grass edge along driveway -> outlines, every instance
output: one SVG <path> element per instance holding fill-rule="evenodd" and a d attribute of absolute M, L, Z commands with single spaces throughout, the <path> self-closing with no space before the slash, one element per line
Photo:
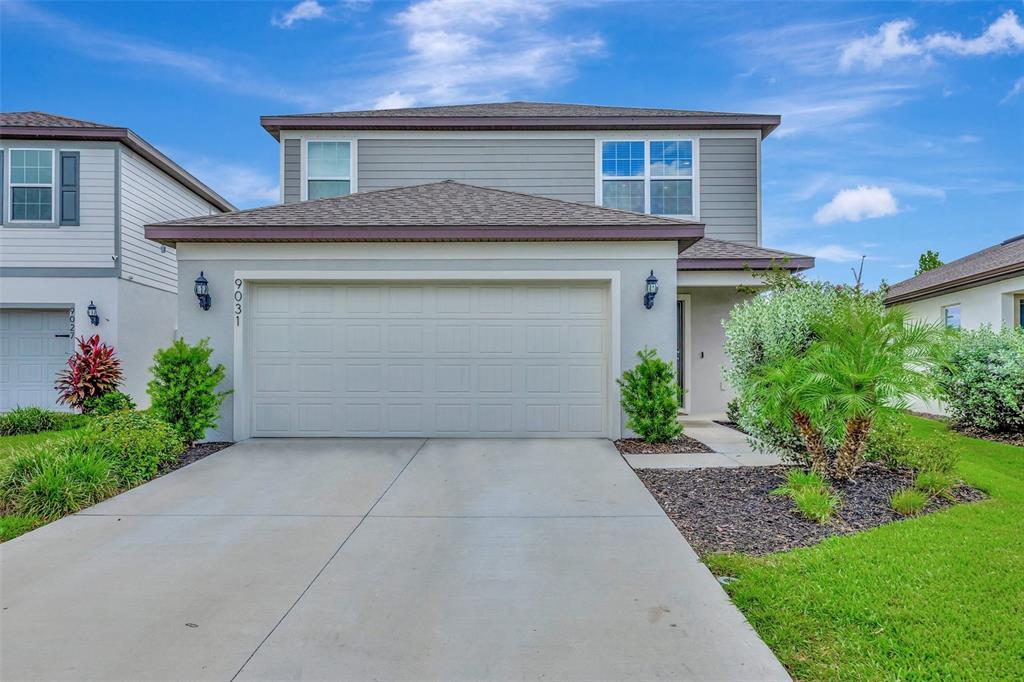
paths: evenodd
<path fill-rule="evenodd" d="M 760 557 L 721 554 L 704 557 L 714 574 L 740 578 L 726 588 L 733 600 L 794 677 L 800 680 L 956 679 L 1024 679 L 1024 448 L 957 436 L 961 457 L 958 472 L 967 482 L 989 493 L 991 499 L 888 525 L 851 536 L 831 538 L 816 546 Z M 914 437 L 922 438 L 947 426 L 930 420 L 908 416 Z"/>

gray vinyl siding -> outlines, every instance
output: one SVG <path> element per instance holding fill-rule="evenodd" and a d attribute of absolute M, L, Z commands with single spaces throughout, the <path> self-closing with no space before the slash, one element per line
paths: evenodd
<path fill-rule="evenodd" d="M 298 139 L 285 139 L 283 143 L 284 147 L 283 170 L 283 203 L 300 202 L 302 194 L 301 189 L 301 156 L 302 142 Z"/>
<path fill-rule="evenodd" d="M 706 236 L 753 245 L 757 245 L 757 206 L 758 140 L 746 138 L 715 138 L 701 137 L 698 165 L 700 186 L 700 218 L 706 227 Z"/>
<path fill-rule="evenodd" d="M 26 148 L 58 150 L 54 164 L 54 221 L 44 224 L 40 223 L 22 224 L 6 220 L 9 197 L 4 191 L 5 222 L 0 229 L 0 263 L 5 268 L 64 268 L 112 270 L 116 251 L 115 236 L 115 145 L 110 143 L 57 141 L 0 140 L 0 145 L 5 149 L 5 162 L 9 157 L 9 150 Z M 59 226 L 59 150 L 80 151 L 80 219 L 77 225 Z"/>
<path fill-rule="evenodd" d="M 594 139 L 468 139 L 448 138 L 426 139 L 371 139 L 358 140 L 357 167 L 357 187 L 359 192 L 413 185 L 450 179 L 480 186 L 515 191 L 563 200 L 593 204 L 595 197 L 594 172 Z"/>
<path fill-rule="evenodd" d="M 144 238 L 144 225 L 179 218 L 206 215 L 217 211 L 213 206 L 184 187 L 150 163 L 127 148 L 121 148 L 121 276 L 126 279 L 170 292 L 177 291 L 177 269 L 174 249 L 161 250 L 161 245 Z"/>

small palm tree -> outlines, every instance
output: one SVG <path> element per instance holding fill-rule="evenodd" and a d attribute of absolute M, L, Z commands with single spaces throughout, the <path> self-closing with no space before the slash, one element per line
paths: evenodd
<path fill-rule="evenodd" d="M 911 397 L 929 397 L 934 391 L 929 371 L 939 360 L 943 330 L 940 325 L 909 321 L 908 312 L 902 308 L 881 308 L 876 301 L 866 297 L 853 297 L 832 316 L 815 326 L 817 337 L 801 361 L 801 371 L 806 372 L 799 396 L 799 403 L 824 431 L 841 438 L 832 474 L 837 479 L 851 479 L 862 460 L 864 449 L 873 424 L 879 416 L 904 410 L 909 406 Z"/>

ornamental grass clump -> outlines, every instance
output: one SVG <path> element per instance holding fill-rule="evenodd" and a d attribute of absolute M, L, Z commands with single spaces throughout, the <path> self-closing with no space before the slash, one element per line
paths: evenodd
<path fill-rule="evenodd" d="M 78 349 L 67 361 L 67 366 L 58 376 L 55 387 L 58 392 L 58 403 L 67 405 L 85 412 L 88 401 L 102 397 L 106 393 L 116 390 L 123 378 L 121 364 L 113 347 L 101 342 L 99 335 L 94 335 L 85 340 L 84 336 L 77 339 Z"/>
<path fill-rule="evenodd" d="M 920 513 L 924 508 L 928 501 L 928 496 L 919 490 L 911 488 L 898 491 L 892 495 L 890 502 L 892 509 L 898 514 L 905 516 L 911 516 Z"/>
<path fill-rule="evenodd" d="M 626 371 L 617 382 L 621 389 L 621 401 L 628 418 L 626 425 L 647 443 L 665 443 L 676 439 L 684 429 L 678 418 L 680 406 L 680 391 L 672 365 L 658 357 L 655 351 L 646 347 L 638 353 L 639 362 L 631 369 Z"/>
<path fill-rule="evenodd" d="M 820 524 L 828 523 L 834 516 L 840 504 L 840 499 L 818 472 L 794 469 L 787 472 L 785 484 L 773 490 L 771 494 L 785 496 L 791 498 L 795 504 L 800 515 L 807 519 Z"/>

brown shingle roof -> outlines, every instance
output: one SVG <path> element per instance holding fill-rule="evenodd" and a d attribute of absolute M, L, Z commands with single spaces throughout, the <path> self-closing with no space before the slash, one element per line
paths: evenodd
<path fill-rule="evenodd" d="M 27 126 L 61 128 L 111 128 L 108 125 L 36 111 L 12 112 L 0 113 L 0 127 L 11 126 Z"/>
<path fill-rule="evenodd" d="M 678 239 L 684 246 L 703 235 L 703 224 L 600 207 L 448 181 L 354 194 L 346 196 L 279 205 L 147 225 L 146 237 L 167 243 L 179 241 L 361 241 L 534 240 L 594 239 L 619 240 L 650 239 Z"/>
<path fill-rule="evenodd" d="M 285 129 L 390 130 L 671 130 L 702 128 L 707 129 L 760 129 L 765 137 L 781 123 L 778 115 L 698 111 L 692 110 L 531 102 L 506 102 L 397 109 L 261 116 L 261 125 L 276 138 Z"/>
<path fill-rule="evenodd" d="M 679 254 L 678 266 L 679 270 L 700 270 L 741 269 L 748 267 L 755 269 L 771 268 L 774 264 L 789 270 L 802 270 L 814 267 L 815 261 L 813 257 L 794 253 L 708 238 L 704 237 Z"/>
<path fill-rule="evenodd" d="M 1024 271 L 1024 235 L 1020 235 L 993 246 L 982 250 L 890 286 L 885 302 L 892 304 L 924 298 L 946 291 L 965 288 L 972 285 Z"/>
<path fill-rule="evenodd" d="M 233 205 L 156 148 L 128 128 L 106 125 L 43 112 L 0 112 L 0 137 L 11 139 L 56 140 L 78 140 L 118 142 L 129 148 L 222 211 L 235 210 Z"/>

